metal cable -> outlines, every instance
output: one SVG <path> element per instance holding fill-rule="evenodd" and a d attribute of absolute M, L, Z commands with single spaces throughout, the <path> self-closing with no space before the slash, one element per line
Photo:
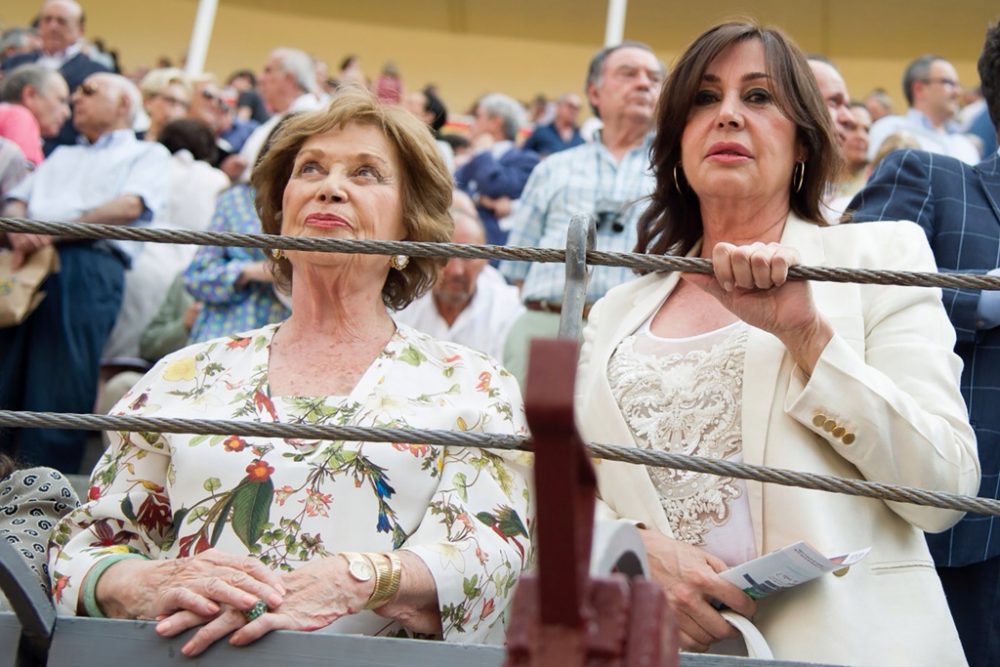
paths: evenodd
<path fill-rule="evenodd" d="M 0 217 L 0 231 L 31 233 L 92 239 L 105 239 L 202 245 L 215 245 L 272 249 L 334 252 L 353 254 L 408 255 L 412 257 L 427 257 L 518 260 L 545 263 L 565 263 L 566 251 L 561 249 L 402 241 L 377 241 L 307 238 L 261 234 L 241 234 L 226 232 L 202 232 L 174 229 L 161 229 L 81 223 L 46 222 L 15 218 Z M 1000 290 L 1000 276 L 950 273 L 915 272 L 795 266 L 789 270 L 789 279 L 830 282 Z M 712 273 L 712 260 L 700 258 L 597 251 L 589 250 L 586 255 L 588 265 L 617 266 L 650 271 L 681 271 L 693 273 Z"/>
<path fill-rule="evenodd" d="M 531 439 L 522 437 L 455 431 L 255 422 L 228 420 L 203 420 L 38 412 L 0 411 L 0 426 L 162 433 L 170 433 L 257 437 L 425 444 L 505 450 L 531 451 Z M 980 514 L 1000 516 L 1000 501 L 921 489 L 912 487 L 787 470 L 687 455 L 604 444 L 587 444 L 590 454 L 596 458 L 657 467 L 663 467 L 776 484 Z"/>

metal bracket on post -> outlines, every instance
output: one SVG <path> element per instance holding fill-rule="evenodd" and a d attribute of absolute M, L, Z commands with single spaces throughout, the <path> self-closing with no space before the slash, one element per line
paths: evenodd
<path fill-rule="evenodd" d="M 513 601 L 511 622 L 508 631 L 505 667 L 582 667 L 586 665 L 678 667 L 677 627 L 659 585 L 641 578 L 630 580 L 622 573 L 594 579 L 589 575 L 596 495 L 596 475 L 574 424 L 573 397 L 579 344 L 576 340 L 536 339 L 531 344 L 525 406 L 533 441 L 537 514 L 534 530 L 538 560 L 537 573 L 521 576 Z"/>
<path fill-rule="evenodd" d="M 576 215 L 571 217 L 567 231 L 566 252 L 566 275 L 558 336 L 562 338 L 580 339 L 582 328 L 588 280 L 587 265 L 587 252 L 594 247 L 596 240 L 596 226 L 594 218 L 588 215 Z"/>

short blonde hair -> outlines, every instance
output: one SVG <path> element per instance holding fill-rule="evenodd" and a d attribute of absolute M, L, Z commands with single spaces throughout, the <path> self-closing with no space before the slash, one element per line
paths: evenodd
<path fill-rule="evenodd" d="M 452 236 L 453 222 L 450 212 L 453 183 L 428 126 L 400 106 L 380 104 L 367 90 L 346 88 L 336 94 L 326 108 L 296 115 L 275 132 L 265 153 L 252 171 L 251 181 L 257 190 L 256 205 L 263 231 L 268 234 L 280 234 L 283 193 L 292 173 L 295 160 L 301 148 L 308 139 L 354 123 L 378 128 L 396 148 L 400 158 L 401 200 L 406 241 L 449 242 Z M 427 291 L 433 283 L 446 259 L 413 257 L 404 271 L 390 270 L 382 289 L 382 298 L 386 305 L 398 311 Z M 291 281 L 291 266 L 287 258 L 276 260 L 270 258 L 277 285 L 287 287 Z"/>
<path fill-rule="evenodd" d="M 192 85 L 184 71 L 177 68 L 161 68 L 152 70 L 145 75 L 139 85 L 140 90 L 144 98 L 162 93 L 169 85 L 178 84 L 184 88 L 189 97 L 192 95 Z"/>

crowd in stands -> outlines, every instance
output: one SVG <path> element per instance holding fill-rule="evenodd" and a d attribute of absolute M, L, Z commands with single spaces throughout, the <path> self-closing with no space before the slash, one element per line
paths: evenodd
<path fill-rule="evenodd" d="M 668 174 L 650 163 L 658 138 L 656 106 L 669 69 L 647 45 L 629 41 L 598 52 L 586 73 L 586 87 L 521 102 L 502 91 L 484 90 L 461 117 L 448 111 L 436 84 L 408 80 L 405 63 L 386 62 L 375 74 L 355 55 L 344 54 L 337 69 L 292 45 L 275 45 L 264 63 L 247 63 L 238 72 L 190 75 L 166 59 L 152 67 L 127 61 L 87 35 L 83 7 L 72 0 L 45 0 L 33 25 L 7 28 L 0 39 L 0 190 L 3 216 L 156 228 L 262 233 L 256 187 L 250 182 L 277 131 L 296 116 L 325 107 L 345 90 L 366 89 L 380 104 L 403 108 L 426 125 L 453 183 L 454 242 L 562 248 L 571 217 L 593 215 L 598 250 L 664 252 L 645 224 L 650 197 L 665 199 L 664 187 L 684 194 L 694 187 L 676 156 Z M 109 409 L 161 358 L 181 348 L 283 322 L 292 314 L 291 294 L 273 272 L 274 258 L 259 249 L 90 240 L 10 233 L 0 237 L 15 271 L 32 253 L 54 245 L 59 267 L 44 284 L 45 298 L 23 322 L 0 330 L 0 409 L 89 413 Z M 809 71 L 827 108 L 838 155 L 836 173 L 819 196 L 819 210 L 827 227 L 888 218 L 913 220 L 925 228 L 939 269 L 1000 273 L 1000 174 L 995 123 L 1000 115 L 1000 64 L 995 29 L 980 61 L 981 85 L 961 81 L 947 56 L 923 53 L 934 45 L 914 44 L 914 60 L 900 73 L 907 110 L 895 109 L 884 87 L 854 98 L 836 64 L 820 54 L 807 57 Z M 553 264 L 453 259 L 444 264 L 433 287 L 393 315 L 396 321 L 444 340 L 470 346 L 498 360 L 523 384 L 530 338 L 556 335 L 563 301 L 564 266 Z M 1000 540 L 990 539 L 991 519 L 969 517 L 930 542 L 970 664 L 988 664 L 1000 652 L 981 638 L 1000 635 L 997 611 L 982 611 L 1000 600 Z M 960 384 L 979 443 L 984 489 L 1000 477 L 1000 421 L 983 392 L 1000 389 L 1000 300 L 975 290 L 944 290 L 965 370 Z M 0 450 L 24 463 L 77 474 L 84 464 L 88 436 L 73 430 L 3 429 Z M 635 277 L 629 268 L 597 267 L 589 274 L 584 319 L 598 300 Z M 963 183 L 985 188 L 986 195 L 941 214 Z M 793 167 L 793 191 L 810 182 L 815 156 L 803 155 Z M 963 612 L 957 601 L 975 598 L 974 612 Z M 584 102 L 592 115 L 581 128 Z M 982 224 L 964 223 L 969 212 Z"/>

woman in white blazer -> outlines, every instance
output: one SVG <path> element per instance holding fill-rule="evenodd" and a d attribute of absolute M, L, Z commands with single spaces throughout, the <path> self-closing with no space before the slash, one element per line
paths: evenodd
<path fill-rule="evenodd" d="M 712 259 L 715 275 L 652 274 L 613 290 L 594 306 L 584 337 L 577 401 L 579 427 L 586 440 L 652 448 L 974 495 L 980 482 L 975 443 L 959 390 L 961 362 L 952 352 L 955 337 L 935 289 L 786 281 L 789 266 L 796 264 L 935 271 L 934 260 L 921 229 L 906 221 L 826 227 L 819 203 L 838 165 L 831 120 L 802 53 L 779 30 L 731 22 L 706 31 L 682 56 L 662 91 L 652 158 L 658 184 L 639 230 L 638 252 L 688 254 Z M 654 578 L 662 584 L 678 617 L 684 648 L 703 651 L 736 633 L 715 608 L 720 603 L 754 620 L 778 658 L 852 665 L 963 665 L 966 661 L 921 531 L 942 531 L 957 522 L 960 512 L 609 462 L 597 463 L 602 511 L 640 523 Z M 827 576 L 756 602 L 717 575 L 723 569 L 803 539 L 828 555 L 871 546 L 870 555 L 841 576 Z"/>

